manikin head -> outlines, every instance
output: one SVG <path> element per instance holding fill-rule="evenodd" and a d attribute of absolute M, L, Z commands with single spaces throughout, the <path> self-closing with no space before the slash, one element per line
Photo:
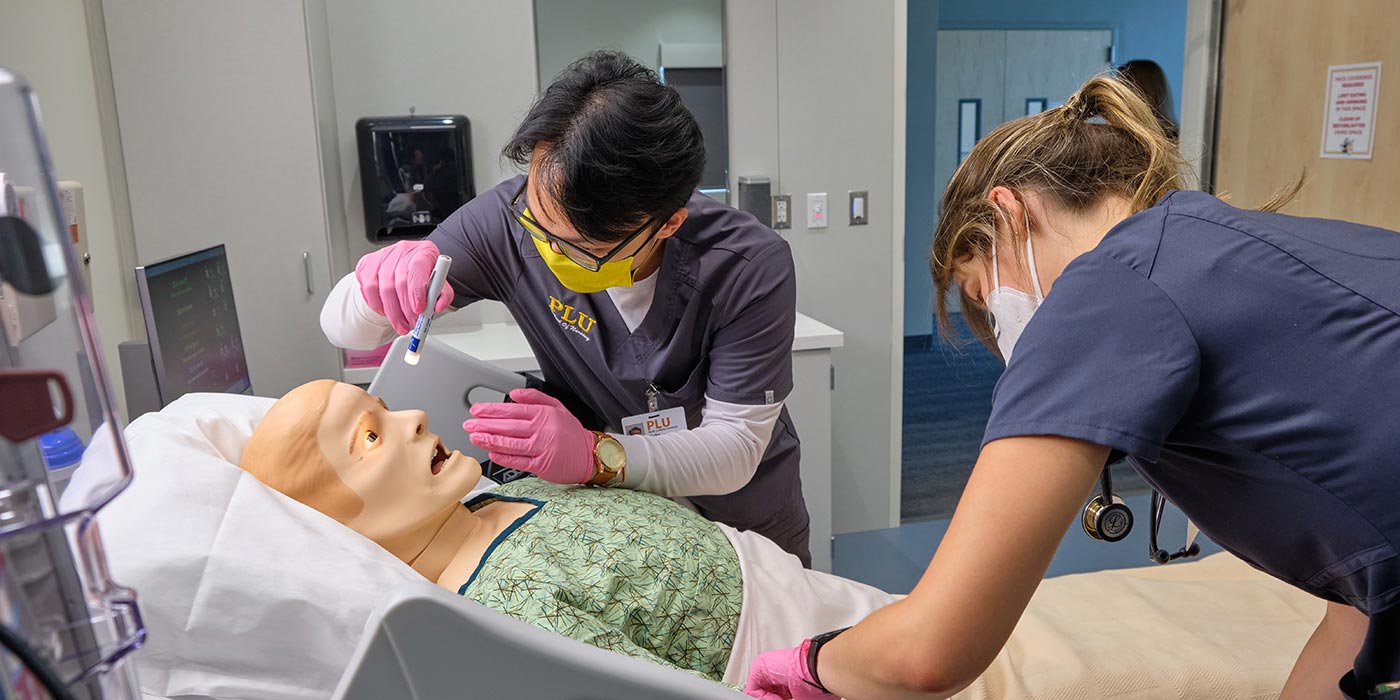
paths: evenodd
<path fill-rule="evenodd" d="M 481 464 L 457 451 L 447 452 L 436 435 L 427 430 L 427 415 L 420 411 L 390 411 L 380 400 L 353 385 L 327 380 L 309 382 L 287 393 L 268 411 L 246 446 L 240 466 L 267 485 L 331 517 L 372 540 L 405 562 L 411 561 L 481 478 Z"/>

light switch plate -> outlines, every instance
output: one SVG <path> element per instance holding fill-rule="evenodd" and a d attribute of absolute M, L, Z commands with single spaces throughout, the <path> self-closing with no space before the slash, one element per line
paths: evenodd
<path fill-rule="evenodd" d="M 827 228 L 829 216 L 827 193 L 807 193 L 807 229 Z"/>
<path fill-rule="evenodd" d="M 774 230 L 790 229 L 792 220 L 792 207 L 790 194 L 781 194 L 772 196 L 772 205 L 773 211 L 772 216 L 773 226 Z"/>
<path fill-rule="evenodd" d="M 866 225 L 868 222 L 868 208 L 869 202 L 868 191 L 849 191 L 849 225 Z"/>

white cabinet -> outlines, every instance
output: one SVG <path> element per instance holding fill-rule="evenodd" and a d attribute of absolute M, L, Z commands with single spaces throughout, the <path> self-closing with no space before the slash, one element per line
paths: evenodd
<path fill-rule="evenodd" d="M 339 376 L 339 354 L 325 341 L 318 324 L 320 306 L 331 286 L 327 219 L 303 4 L 284 0 L 244 0 L 219 4 L 178 0 L 107 0 L 103 4 L 138 261 L 145 263 L 221 243 L 226 245 L 253 388 L 260 395 L 276 396 L 310 379 Z"/>
<path fill-rule="evenodd" d="M 800 337 L 794 348 L 793 359 L 794 388 L 785 403 L 791 416 L 801 442 L 801 470 L 802 490 L 811 521 L 810 543 L 813 569 L 831 572 L 833 521 L 833 495 L 831 358 L 832 348 L 844 344 L 844 334 L 822 325 L 827 331 L 826 340 L 809 339 L 805 342 Z M 799 330 L 805 321 L 817 323 L 804 316 L 799 316 Z"/>

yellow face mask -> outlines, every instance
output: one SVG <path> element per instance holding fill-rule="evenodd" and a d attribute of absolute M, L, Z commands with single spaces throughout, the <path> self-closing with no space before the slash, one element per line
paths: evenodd
<path fill-rule="evenodd" d="M 531 240 L 547 266 L 564 287 L 572 291 L 585 294 L 603 291 L 610 288 L 631 287 L 634 281 L 632 268 L 634 256 L 609 261 L 601 265 L 599 270 L 595 272 L 585 269 L 561 253 L 555 252 L 550 244 L 531 236 Z"/>
<path fill-rule="evenodd" d="M 549 244 L 530 237 L 547 266 L 563 286 L 575 292 L 587 294 L 617 287 L 629 287 L 633 285 L 632 257 L 609 261 L 600 266 L 600 270 L 593 272 L 585 269 L 561 253 L 556 253 Z"/>

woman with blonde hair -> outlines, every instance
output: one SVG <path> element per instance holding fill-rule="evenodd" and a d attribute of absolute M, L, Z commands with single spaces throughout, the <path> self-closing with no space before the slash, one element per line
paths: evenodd
<path fill-rule="evenodd" d="M 1282 698 L 1338 697 L 1338 685 L 1348 698 L 1400 698 L 1400 388 L 1400 234 L 1341 221 L 1298 218 L 1272 213 L 1298 190 L 1296 186 L 1255 211 L 1235 208 L 1208 194 L 1186 190 L 1185 167 L 1154 114 L 1137 93 L 1115 79 L 1096 76 L 1059 108 L 1004 124 L 983 138 L 952 178 L 943 197 L 931 257 L 941 330 L 950 329 L 946 293 L 956 287 L 974 336 L 1009 362 L 997 388 L 980 455 L 944 540 L 911 596 L 877 612 L 846 632 L 822 634 L 794 649 L 767 652 L 754 663 L 747 691 L 762 698 L 943 698 L 972 683 L 1004 646 L 1067 529 L 1077 519 L 1112 453 L 1125 453 L 1135 470 L 1215 541 L 1253 566 L 1328 601 L 1326 614 L 1294 665 Z"/>

